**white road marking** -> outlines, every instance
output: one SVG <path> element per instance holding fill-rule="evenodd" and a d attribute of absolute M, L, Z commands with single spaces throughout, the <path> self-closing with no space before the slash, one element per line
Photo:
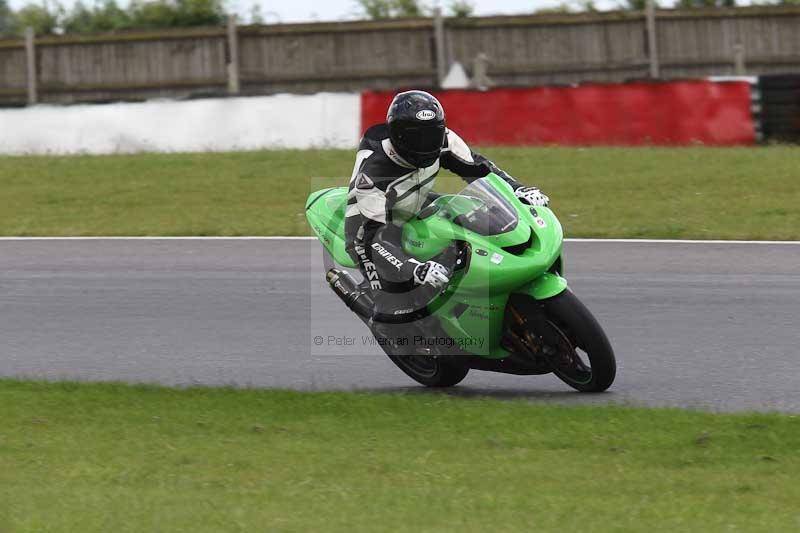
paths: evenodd
<path fill-rule="evenodd" d="M 0 241 L 61 241 L 116 240 L 150 240 L 154 241 L 161 240 L 207 240 L 211 241 L 218 240 L 242 241 L 296 240 L 318 240 L 313 236 L 237 236 L 233 237 L 219 236 L 75 236 L 65 237 L 43 236 L 33 236 L 31 237 L 0 237 Z M 738 244 L 783 245 L 799 245 L 800 241 L 719 240 L 689 240 L 671 239 L 589 238 L 566 238 L 564 242 L 609 243 L 672 244 Z"/>
<path fill-rule="evenodd" d="M 565 238 L 566 242 L 626 243 L 643 243 L 666 244 L 760 244 L 787 245 L 800 244 L 800 240 L 794 241 L 756 240 L 729 240 L 711 239 L 707 240 L 691 239 L 684 240 L 678 239 L 646 239 L 624 238 L 617 239 L 611 238 Z"/>
<path fill-rule="evenodd" d="M 59 237 L 37 236 L 35 237 L 0 237 L 0 241 L 69 241 L 73 240 L 77 241 L 90 240 L 315 240 L 318 238 L 311 236 L 238 236 L 234 237 L 216 236 L 77 236 Z"/>

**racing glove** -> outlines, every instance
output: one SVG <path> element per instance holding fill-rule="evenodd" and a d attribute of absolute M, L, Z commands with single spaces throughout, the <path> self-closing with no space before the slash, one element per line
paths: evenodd
<path fill-rule="evenodd" d="M 532 206 L 548 206 L 549 202 L 549 198 L 536 187 L 520 187 L 515 190 L 515 194 L 522 202 Z"/>
<path fill-rule="evenodd" d="M 415 284 L 420 285 L 427 284 L 439 289 L 445 286 L 449 281 L 448 270 L 442 265 L 434 261 L 427 261 L 416 266 L 413 272 L 413 277 Z"/>

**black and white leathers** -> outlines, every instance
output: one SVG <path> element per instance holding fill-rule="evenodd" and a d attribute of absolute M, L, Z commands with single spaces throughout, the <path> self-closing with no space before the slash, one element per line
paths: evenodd
<path fill-rule="evenodd" d="M 348 252 L 358 263 L 373 289 L 403 290 L 412 278 L 413 270 L 419 263 L 404 252 L 401 246 L 401 226 L 422 209 L 427 202 L 440 168 L 448 169 L 469 182 L 493 172 L 507 181 L 516 189 L 521 185 L 486 158 L 472 151 L 455 132 L 448 130 L 440 157 L 430 167 L 418 168 L 410 164 L 398 155 L 391 142 L 386 124 L 380 124 L 368 129 L 360 143 L 349 187 L 345 226 Z"/>

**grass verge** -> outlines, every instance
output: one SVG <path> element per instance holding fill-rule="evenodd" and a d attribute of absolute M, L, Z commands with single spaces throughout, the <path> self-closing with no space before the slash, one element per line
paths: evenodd
<path fill-rule="evenodd" d="M 791 531 L 799 528 L 800 418 L 774 414 L 721 415 L 689 411 L 599 407 L 536 406 L 526 402 L 460 398 L 425 394 L 308 393 L 200 388 L 183 390 L 137 386 L 0 381 L 0 530 L 5 531 L 454 531 Z"/>
<path fill-rule="evenodd" d="M 304 201 L 312 190 L 346 183 L 355 157 L 352 151 L 320 150 L 208 154 L 160 154 L 60 157 L 0 157 L 0 235 L 164 235 L 309 235 L 303 212 Z M 724 148 L 490 148 L 482 151 L 523 182 L 537 184 L 550 195 L 568 236 L 592 237 L 764 239 L 800 239 L 800 149 L 794 147 Z M 461 188 L 461 181 L 445 174 L 436 189 L 453 192 Z"/>

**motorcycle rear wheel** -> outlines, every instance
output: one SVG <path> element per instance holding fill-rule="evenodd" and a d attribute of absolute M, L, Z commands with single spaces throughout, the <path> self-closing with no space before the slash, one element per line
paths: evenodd
<path fill-rule="evenodd" d="M 455 386 L 463 380 L 469 372 L 468 368 L 459 367 L 431 356 L 419 356 L 389 355 L 389 358 L 407 375 L 419 383 L 427 387 L 438 388 L 443 388 Z M 421 360 L 425 360 L 425 366 L 420 365 Z"/>
<path fill-rule="evenodd" d="M 408 346 L 398 346 L 392 343 L 381 343 L 383 350 L 396 366 L 412 379 L 426 387 L 443 388 L 454 386 L 461 382 L 469 372 L 469 368 L 457 365 L 434 355 L 422 354 L 409 354 Z"/>

